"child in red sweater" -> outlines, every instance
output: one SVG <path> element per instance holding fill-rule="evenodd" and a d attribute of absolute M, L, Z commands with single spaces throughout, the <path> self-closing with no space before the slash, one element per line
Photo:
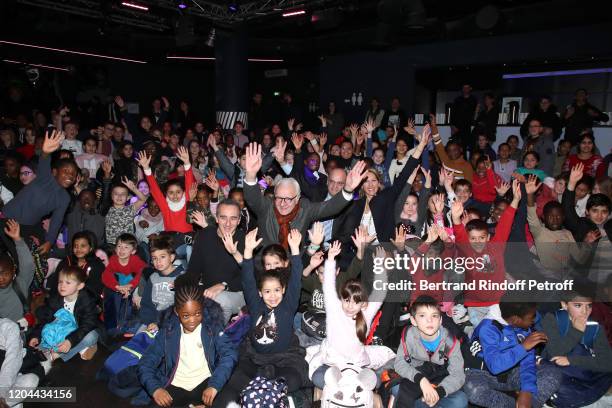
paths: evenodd
<path fill-rule="evenodd" d="M 178 158 L 182 161 L 185 171 L 185 182 L 184 186 L 177 180 L 169 180 L 166 184 L 166 192 L 165 197 L 160 189 L 155 178 L 152 173 L 150 166 L 151 157 L 143 151 L 139 153 L 138 161 L 143 170 L 152 195 L 161 210 L 166 231 L 184 233 L 188 233 L 193 231 L 193 226 L 187 222 L 187 204 L 189 201 L 189 192 L 194 181 L 194 178 L 187 149 L 183 146 L 179 146 L 177 154 Z"/>
<path fill-rule="evenodd" d="M 516 179 L 513 183 L 513 200 L 501 216 L 493 237 L 490 236 L 486 222 L 479 219 L 470 221 L 464 226 L 461 220 L 464 210 L 461 201 L 456 201 L 452 204 L 451 211 L 455 240 L 461 256 L 474 259 L 474 268 L 468 268 L 466 264 L 465 283 L 476 282 L 476 290 L 465 290 L 464 295 L 464 304 L 467 308 L 472 323 L 475 328 L 487 314 L 491 306 L 498 304 L 504 292 L 500 290 L 478 290 L 479 281 L 488 280 L 494 283 L 500 283 L 506 281 L 506 272 L 504 256 L 505 248 L 511 231 L 515 213 L 521 198 L 520 184 Z M 481 259 L 480 263 L 475 261 Z"/>
<path fill-rule="evenodd" d="M 131 295 L 133 291 L 139 284 L 143 269 L 147 265 L 136 255 L 137 243 L 136 238 L 131 234 L 123 234 L 118 237 L 114 255 L 110 257 L 109 262 L 102 275 L 102 281 L 105 287 L 104 294 L 104 320 L 106 328 L 110 330 L 115 329 L 121 325 L 121 320 L 127 318 L 121 312 L 123 299 L 128 299 Z M 131 301 L 128 300 L 127 305 L 124 304 L 124 310 L 126 306 L 131 309 L 130 305 Z"/>
<path fill-rule="evenodd" d="M 473 176 L 472 183 L 472 190 L 473 198 L 478 201 L 484 203 L 489 204 L 493 203 L 497 195 L 496 187 L 500 185 L 502 181 L 501 177 L 495 173 L 493 170 L 491 161 L 485 156 L 478 158 L 476 166 L 476 170 Z"/>

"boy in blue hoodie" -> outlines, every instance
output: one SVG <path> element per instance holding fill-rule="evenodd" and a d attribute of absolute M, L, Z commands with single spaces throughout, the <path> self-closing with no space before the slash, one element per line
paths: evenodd
<path fill-rule="evenodd" d="M 139 317 L 141 324 L 141 330 L 146 329 L 151 332 L 156 332 L 159 328 L 160 313 L 174 304 L 174 280 L 185 272 L 182 266 L 175 267 L 173 263 L 176 257 L 172 238 L 167 236 L 161 236 L 150 241 L 150 249 L 152 262 L 155 270 L 144 284 L 141 298 Z"/>
<path fill-rule="evenodd" d="M 540 407 L 556 392 L 560 384 L 561 376 L 559 369 L 549 362 L 536 363 L 535 347 L 548 341 L 545 333 L 532 330 L 536 316 L 536 303 L 510 301 L 506 294 L 499 305 L 502 317 L 484 318 L 474 331 L 470 349 L 480 362 L 479 366 L 467 370 L 464 391 L 467 395 L 470 403 L 483 407 L 507 408 Z M 516 400 L 508 392 L 517 392 Z"/>

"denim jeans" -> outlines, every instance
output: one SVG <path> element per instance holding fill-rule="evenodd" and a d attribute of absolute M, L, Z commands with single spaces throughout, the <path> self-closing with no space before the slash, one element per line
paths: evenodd
<path fill-rule="evenodd" d="M 97 330 L 92 330 L 76 345 L 71 348 L 67 353 L 60 353 L 60 358 L 64 361 L 68 361 L 78 353 L 84 350 L 89 347 L 96 345 L 98 340 L 99 335 Z"/>
<path fill-rule="evenodd" d="M 324 390 L 323 389 L 325 385 L 325 374 L 329 367 L 328 365 L 321 365 L 321 366 L 317 368 L 314 372 L 312 376 L 312 382 L 315 386 L 316 387 L 322 390 Z"/>
<path fill-rule="evenodd" d="M 514 408 L 516 404 L 515 399 L 505 393 L 511 391 L 517 391 L 521 389 L 520 368 L 517 366 L 511 370 L 505 382 L 500 382 L 497 377 L 485 370 L 471 369 L 466 372 L 466 379 L 463 390 L 471 403 L 486 408 L 492 407 L 497 408 Z M 532 408 L 539 408 L 556 392 L 560 385 L 561 381 L 561 370 L 553 364 L 547 362 L 543 362 L 536 366 L 536 371 L 537 395 L 532 395 Z"/>
<path fill-rule="evenodd" d="M 466 408 L 468 405 L 468 401 L 467 397 L 463 391 L 459 390 L 446 396 L 438 401 L 438 402 L 433 408 Z M 416 400 L 413 408 L 429 408 L 429 406 L 420 400 Z M 399 392 L 399 384 L 391 388 L 391 392 L 394 397 L 397 397 L 397 393 Z M 396 400 L 394 403 L 394 407 L 398 407 Z"/>

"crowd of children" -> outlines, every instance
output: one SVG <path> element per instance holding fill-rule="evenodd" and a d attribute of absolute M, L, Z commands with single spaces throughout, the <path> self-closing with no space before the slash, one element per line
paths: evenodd
<path fill-rule="evenodd" d="M 610 160 L 599 155 L 592 130 L 585 128 L 578 138 L 558 142 L 539 119 L 529 117 L 521 149 L 519 136 L 511 136 L 494 152 L 490 135 L 475 128 L 477 144 L 464 151 L 462 140 L 441 138 L 433 114 L 419 134 L 411 119 L 397 127 L 377 124 L 373 117 L 328 135 L 333 126 L 321 115 L 321 128 L 305 129 L 296 120 L 245 136 L 241 121 L 224 137 L 222 128 L 206 132 L 200 122 L 188 129 L 166 119 L 170 103 L 164 98 L 163 115 L 144 116 L 139 123 L 120 97 L 114 99 L 125 125 L 109 122 L 91 132 L 80 128 L 65 108 L 53 113 L 55 130 L 20 131 L 8 122 L 0 132 L 15 139 L 16 131 L 25 137 L 2 151 L 0 226 L 0 407 L 23 404 L 9 389 L 42 385 L 55 366 L 76 357 L 95 362 L 144 338 L 146 345 L 132 365 L 121 366 L 122 377 L 99 368 L 112 391 L 136 405 L 225 407 L 294 405 L 420 407 L 612 407 L 612 184 Z M 523 280 L 563 285 L 564 291 L 535 292 L 512 290 Z M 396 259 L 410 259 L 415 269 L 397 264 Z M 374 397 L 365 405 L 357 405 L 364 393 Z"/>

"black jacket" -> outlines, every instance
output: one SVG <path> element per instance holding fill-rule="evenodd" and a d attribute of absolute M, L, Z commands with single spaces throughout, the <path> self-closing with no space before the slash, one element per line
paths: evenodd
<path fill-rule="evenodd" d="M 401 172 L 396 178 L 392 186 L 381 191 L 370 201 L 369 206 L 373 219 L 377 235 L 378 242 L 386 242 L 394 237 L 395 222 L 393 209 L 394 204 L 401 193 L 410 175 L 420 162 L 411 156 Z M 354 231 L 359 226 L 366 204 L 366 197 L 363 197 L 353 203 L 352 210 L 348 222 L 350 226 L 350 231 Z"/>
<path fill-rule="evenodd" d="M 299 183 L 302 195 L 313 202 L 323 202 L 327 196 L 327 176 L 323 174 L 319 173 L 319 179 L 313 184 L 307 180 L 305 173 L 305 168 L 304 161 L 307 157 L 302 150 L 301 152 L 295 154 L 294 164 L 288 177 L 293 177 Z"/>
<path fill-rule="evenodd" d="M 101 280 L 102 274 L 104 271 L 105 267 L 101 260 L 94 255 L 91 255 L 87 261 L 85 268 L 86 271 L 89 270 L 88 274 L 88 278 L 86 282 L 86 288 L 90 290 L 91 294 L 96 295 L 96 299 L 99 300 L 102 294 L 104 288 Z M 72 255 L 62 260 L 55 269 L 55 272 L 48 277 L 46 282 L 46 286 L 51 296 L 59 296 L 57 287 L 58 285 L 58 273 L 66 266 L 74 266 L 79 265 Z"/>
<path fill-rule="evenodd" d="M 599 109 L 587 102 L 583 106 L 578 106 L 575 102 L 571 105 L 575 111 L 573 115 L 567 119 L 564 119 L 565 131 L 564 139 L 571 141 L 573 145 L 578 143 L 580 134 L 583 130 L 592 128 L 595 122 L 607 122 L 609 119 L 608 115 L 602 113 Z M 592 111 L 596 114 L 593 117 L 588 111 Z"/>
<path fill-rule="evenodd" d="M 562 131 L 562 123 L 561 119 L 557 113 L 557 108 L 552 104 L 546 112 L 542 111 L 539 107 L 529 114 L 521 126 L 520 133 L 524 141 L 528 137 L 529 133 L 528 132 L 529 122 L 535 119 L 540 121 L 541 125 L 552 129 L 554 137 L 554 142 L 560 138 Z"/>
<path fill-rule="evenodd" d="M 472 124 L 473 124 L 476 107 L 478 103 L 477 99 L 472 94 L 467 98 L 465 98 L 461 95 L 454 100 L 450 122 L 452 126 L 459 128 L 460 130 L 469 131 Z"/>
<path fill-rule="evenodd" d="M 74 309 L 74 315 L 78 328 L 66 337 L 70 342 L 73 347 L 80 343 L 87 334 L 99 327 L 98 313 L 96 299 L 94 295 L 90 293 L 88 289 L 85 288 L 79 292 Z M 37 309 L 36 314 L 38 324 L 33 328 L 29 338 L 41 338 L 42 329 L 45 324 L 50 323 L 54 320 L 54 314 L 60 309 L 64 308 L 64 302 L 63 297 L 58 295 L 49 297 L 46 301 L 45 304 Z"/>

